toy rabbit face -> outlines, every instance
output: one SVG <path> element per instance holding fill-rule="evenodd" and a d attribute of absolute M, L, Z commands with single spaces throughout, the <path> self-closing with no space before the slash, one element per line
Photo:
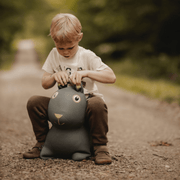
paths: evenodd
<path fill-rule="evenodd" d="M 69 86 L 58 90 L 53 94 L 51 99 L 50 100 L 48 108 L 48 113 L 49 119 L 53 125 L 58 126 L 58 127 L 63 129 L 70 128 L 75 128 L 80 126 L 83 124 L 85 115 L 86 107 L 86 98 L 83 92 L 76 90 L 73 86 Z"/>

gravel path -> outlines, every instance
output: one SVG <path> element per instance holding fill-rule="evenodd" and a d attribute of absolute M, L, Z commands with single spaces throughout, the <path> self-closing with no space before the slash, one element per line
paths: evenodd
<path fill-rule="evenodd" d="M 18 52 L 16 56 L 13 68 L 7 72 L 0 71 L 0 163 L 0 179 L 7 180 L 40 180 L 44 179 L 55 180 L 66 180 L 70 179 L 75 180 L 96 180 L 100 179 L 107 180 L 132 179 L 162 180 L 176 180 L 180 179 L 180 108 L 176 105 L 170 105 L 166 103 L 155 100 L 149 99 L 141 95 L 130 93 L 118 88 L 113 85 L 108 85 L 98 84 L 100 91 L 104 94 L 109 110 L 109 132 L 108 134 L 109 140 L 108 144 L 113 161 L 111 165 L 104 165 L 98 166 L 94 164 L 94 161 L 88 160 L 84 162 L 77 162 L 70 160 L 57 159 L 53 160 L 44 160 L 40 159 L 26 160 L 22 158 L 22 154 L 33 146 L 35 142 L 31 124 L 28 117 L 26 109 L 26 103 L 30 96 L 35 95 L 40 95 L 51 96 L 56 89 L 56 87 L 50 90 L 44 90 L 41 86 L 41 80 L 42 73 L 36 59 L 36 55 L 33 49 L 23 49 Z"/>

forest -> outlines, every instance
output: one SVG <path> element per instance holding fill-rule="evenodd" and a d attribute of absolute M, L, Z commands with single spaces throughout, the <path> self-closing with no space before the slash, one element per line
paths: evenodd
<path fill-rule="evenodd" d="M 81 0 L 64 0 L 60 1 L 56 0 L 33 0 L 29 1 L 23 0 L 14 1 L 8 0 L 4 1 L 0 0 L 0 5 L 0 54 L 0 69 L 5 69 L 7 64 L 12 65 L 13 55 L 17 52 L 16 44 L 23 39 L 33 39 L 36 50 L 38 53 L 40 62 L 43 63 L 50 50 L 54 45 L 53 41 L 49 35 L 49 30 L 52 18 L 58 13 L 64 12 L 73 14 L 77 16 L 81 22 L 83 28 L 82 30 L 84 35 L 80 45 L 95 52 L 105 62 L 111 66 L 116 73 L 133 77 L 142 78 L 152 80 L 163 80 L 175 84 L 179 86 L 180 82 L 180 1 L 178 0 L 127 0 L 115 0 L 111 1 L 105 0 L 89 0 L 88 2 Z"/>

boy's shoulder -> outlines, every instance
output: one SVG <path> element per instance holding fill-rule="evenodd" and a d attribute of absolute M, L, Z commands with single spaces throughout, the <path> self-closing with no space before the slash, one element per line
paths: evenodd
<path fill-rule="evenodd" d="M 53 47 L 51 51 L 53 53 L 58 53 L 57 48 L 55 47 Z"/>
<path fill-rule="evenodd" d="M 85 57 L 95 57 L 96 55 L 94 52 L 88 49 L 83 48 L 85 47 L 79 46 L 79 50 L 82 56 Z"/>
<path fill-rule="evenodd" d="M 56 47 L 53 47 L 50 52 L 49 55 L 50 57 L 55 56 L 55 57 L 59 56 L 59 54 Z"/>

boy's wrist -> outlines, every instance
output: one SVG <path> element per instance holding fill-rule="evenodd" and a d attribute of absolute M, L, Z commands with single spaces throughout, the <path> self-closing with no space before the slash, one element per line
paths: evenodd
<path fill-rule="evenodd" d="M 83 71 L 83 73 L 82 77 L 88 77 L 88 72 L 90 71 L 87 70 L 85 71 Z"/>
<path fill-rule="evenodd" d="M 55 78 L 56 73 L 55 73 L 50 76 L 54 81 L 56 81 Z"/>
<path fill-rule="evenodd" d="M 91 71 L 89 70 L 87 70 L 86 73 L 86 77 L 90 78 Z"/>

